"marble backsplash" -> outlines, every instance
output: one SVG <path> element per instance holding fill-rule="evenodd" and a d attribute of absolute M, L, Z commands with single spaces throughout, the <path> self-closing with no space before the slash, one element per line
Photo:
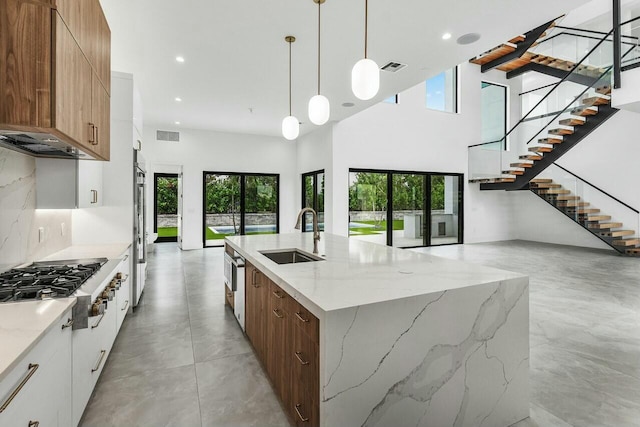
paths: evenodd
<path fill-rule="evenodd" d="M 70 210 L 48 210 L 36 209 L 36 165 L 35 158 L 9 150 L 0 147 L 0 272 L 20 264 L 41 258 L 71 245 L 71 224 L 72 218 Z M 39 243 L 39 228 L 44 228 L 44 240 Z"/>

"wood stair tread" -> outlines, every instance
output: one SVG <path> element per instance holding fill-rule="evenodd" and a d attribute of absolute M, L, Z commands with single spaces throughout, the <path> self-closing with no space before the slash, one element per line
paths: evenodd
<path fill-rule="evenodd" d="M 557 184 L 552 182 L 550 183 L 534 183 L 534 188 L 544 189 L 555 188 L 559 188 L 563 187 L 559 184 Z"/>
<path fill-rule="evenodd" d="M 509 40 L 509 44 L 510 43 L 516 44 L 525 40 L 527 38 L 523 35 L 519 35 Z"/>
<path fill-rule="evenodd" d="M 560 125 L 569 126 L 580 126 L 585 124 L 586 120 L 584 118 L 572 117 L 574 118 L 569 118 L 558 121 Z"/>
<path fill-rule="evenodd" d="M 570 114 L 583 117 L 596 115 L 598 112 L 597 106 L 580 106 L 582 107 L 577 107 L 571 110 Z"/>
<path fill-rule="evenodd" d="M 522 175 L 524 174 L 524 170 L 510 169 L 512 170 L 508 170 L 502 171 L 503 174 L 510 175 Z"/>
<path fill-rule="evenodd" d="M 538 140 L 538 143 L 543 144 L 548 144 L 550 145 L 559 144 L 563 142 L 563 139 L 554 137 L 549 137 L 547 138 L 543 138 Z"/>
<path fill-rule="evenodd" d="M 479 65 L 483 65 L 496 59 L 506 55 L 516 50 L 516 45 L 509 43 L 505 43 L 500 45 L 473 58 L 470 62 Z"/>
<path fill-rule="evenodd" d="M 556 200 L 560 201 L 579 200 L 580 200 L 580 196 L 570 195 L 561 195 L 557 197 Z M 565 191 L 569 192 L 569 190 L 567 190 Z M 566 192 L 565 194 L 567 194 Z"/>
<path fill-rule="evenodd" d="M 609 85 L 604 85 L 604 86 L 597 87 L 595 91 L 600 94 L 606 95 L 610 95 L 612 90 L 611 86 Z"/>
<path fill-rule="evenodd" d="M 629 255 L 636 256 L 640 256 L 640 248 L 634 248 L 632 249 L 627 249 L 626 252 Z"/>
<path fill-rule="evenodd" d="M 596 208 L 590 208 L 586 209 L 577 209 L 573 212 L 579 215 L 586 214 L 595 213 L 599 213 L 600 211 L 600 209 Z"/>
<path fill-rule="evenodd" d="M 543 159 L 543 157 L 538 155 L 532 154 L 529 154 L 525 155 L 520 155 L 519 158 L 521 160 L 527 160 L 538 161 Z"/>
<path fill-rule="evenodd" d="M 617 239 L 612 242 L 614 245 L 619 246 L 634 246 L 640 244 L 640 238 L 633 238 L 629 239 Z"/>
<path fill-rule="evenodd" d="M 570 190 L 562 189 L 556 189 L 540 190 L 539 193 L 543 195 L 557 195 L 570 194 L 571 192 Z"/>
<path fill-rule="evenodd" d="M 553 149 L 552 147 L 540 146 L 533 146 L 535 147 L 530 147 L 529 146 L 528 151 L 536 153 L 548 153 L 554 150 Z"/>
<path fill-rule="evenodd" d="M 544 178 L 535 178 L 530 181 L 530 183 L 536 184 L 541 183 L 552 183 L 553 181 L 552 179 Z"/>
<path fill-rule="evenodd" d="M 586 221 L 604 221 L 611 220 L 611 216 L 607 215 L 589 215 L 585 218 L 583 219 Z"/>
<path fill-rule="evenodd" d="M 604 232 L 598 233 L 602 236 L 605 237 L 614 237 L 631 236 L 635 234 L 635 231 L 631 230 L 616 230 L 614 231 Z"/>
<path fill-rule="evenodd" d="M 558 206 L 563 207 L 583 207 L 590 206 L 590 202 L 567 201 L 561 202 L 563 201 L 559 202 L 558 201 Z"/>
<path fill-rule="evenodd" d="M 521 163 L 512 163 L 511 162 L 510 167 L 523 168 L 531 168 L 533 165 L 533 163 L 519 162 Z"/>
<path fill-rule="evenodd" d="M 569 129 L 563 128 L 554 128 L 556 129 L 551 129 L 547 131 L 549 134 L 554 135 L 570 135 L 574 133 L 574 131 Z"/>
<path fill-rule="evenodd" d="M 600 95 L 602 96 L 596 96 L 588 98 L 582 100 L 583 105 L 594 106 L 609 104 L 610 103 L 610 99 L 604 95 Z"/>
<path fill-rule="evenodd" d="M 618 222 L 613 222 L 609 223 L 600 223 L 587 225 L 589 229 L 607 229 L 618 228 L 623 226 L 623 224 Z"/>

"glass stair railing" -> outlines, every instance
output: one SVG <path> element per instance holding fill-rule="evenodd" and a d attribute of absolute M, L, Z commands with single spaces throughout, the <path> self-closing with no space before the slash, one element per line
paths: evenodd
<path fill-rule="evenodd" d="M 638 210 L 583 179 L 560 165 L 554 163 L 549 167 L 538 177 L 529 183 L 529 188 L 532 192 L 620 253 L 625 255 L 640 256 L 640 215 Z"/>
<path fill-rule="evenodd" d="M 613 56 L 610 32 L 596 40 L 559 33 L 552 35 L 533 49 L 549 53 L 570 64 L 559 81 L 538 91 L 532 91 L 523 98 L 523 111 L 527 111 L 519 122 L 500 140 L 470 146 L 468 154 L 470 182 L 505 184 L 513 183 L 522 189 L 533 175 L 541 172 L 562 154 L 615 112 L 610 106 L 610 96 Z M 626 54 L 638 46 L 626 46 Z M 574 60 L 579 53 L 584 54 L 580 60 Z"/>

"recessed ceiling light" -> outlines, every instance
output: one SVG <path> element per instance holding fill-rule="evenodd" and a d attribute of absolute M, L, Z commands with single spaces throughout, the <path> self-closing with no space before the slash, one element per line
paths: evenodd
<path fill-rule="evenodd" d="M 442 34 L 442 39 L 445 40 L 447 40 L 451 38 L 452 37 L 451 33 L 447 33 L 449 32 Z"/>
<path fill-rule="evenodd" d="M 176 102 L 180 102 L 183 100 L 179 97 L 176 97 L 175 100 Z"/>
<path fill-rule="evenodd" d="M 476 33 L 469 33 L 461 36 L 457 39 L 457 43 L 461 45 L 466 45 L 471 44 L 479 40 L 481 36 L 480 34 Z"/>
<path fill-rule="evenodd" d="M 355 104 L 352 102 L 346 102 L 341 105 L 344 107 L 353 107 Z"/>
<path fill-rule="evenodd" d="M 181 56 L 178 56 L 175 58 L 177 62 L 182 63 L 186 62 L 185 61 L 185 58 Z"/>
<path fill-rule="evenodd" d="M 180 125 L 182 123 L 179 121 L 175 121 L 176 126 L 177 125 Z"/>

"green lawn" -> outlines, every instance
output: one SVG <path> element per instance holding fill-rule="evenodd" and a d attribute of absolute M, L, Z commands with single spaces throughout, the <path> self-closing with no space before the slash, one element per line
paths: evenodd
<path fill-rule="evenodd" d="M 375 225 L 377 227 L 357 227 L 349 229 L 350 234 L 364 235 L 379 234 L 386 232 L 387 222 L 386 220 L 378 222 L 371 220 L 364 220 L 360 221 L 356 221 L 354 222 L 366 224 Z M 404 230 L 404 220 L 393 220 L 393 230 Z"/>
<path fill-rule="evenodd" d="M 157 227 L 158 237 L 177 237 L 178 233 L 177 232 L 177 227 Z"/>

